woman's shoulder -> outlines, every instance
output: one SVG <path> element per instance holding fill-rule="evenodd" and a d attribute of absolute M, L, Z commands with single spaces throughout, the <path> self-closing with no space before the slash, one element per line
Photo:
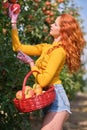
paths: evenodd
<path fill-rule="evenodd" d="M 48 43 L 42 43 L 42 42 L 39 44 L 36 45 L 40 45 L 44 47 L 48 47 L 52 45 Z"/>
<path fill-rule="evenodd" d="M 66 53 L 65 49 L 61 46 L 57 48 L 58 50 L 59 51 L 60 51 L 65 54 L 66 54 Z"/>
<path fill-rule="evenodd" d="M 56 48 L 55 46 L 52 52 L 53 55 L 63 55 L 61 56 L 66 57 L 66 53 L 65 49 L 61 46 L 60 46 Z"/>
<path fill-rule="evenodd" d="M 59 53 L 59 52 L 64 54 L 65 56 L 66 54 L 66 52 L 63 46 L 62 47 L 62 42 L 57 42 L 59 43 L 53 43 L 52 45 L 52 49 L 54 53 Z"/>

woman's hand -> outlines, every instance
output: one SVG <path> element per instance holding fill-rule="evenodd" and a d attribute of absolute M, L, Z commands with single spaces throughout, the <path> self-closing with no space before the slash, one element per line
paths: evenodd
<path fill-rule="evenodd" d="M 35 67 L 34 61 L 33 61 L 31 62 L 30 63 L 30 67 L 31 69 L 34 65 Z"/>
<path fill-rule="evenodd" d="M 27 64 L 30 64 L 32 67 L 34 64 L 34 63 L 33 59 L 29 56 L 25 54 L 21 51 L 18 51 L 18 53 L 17 58 L 21 60 L 23 62 Z"/>
<path fill-rule="evenodd" d="M 18 13 L 14 13 L 15 9 L 15 7 L 12 11 L 11 8 L 13 4 L 10 4 L 9 9 L 9 16 L 11 19 L 11 23 L 16 23 L 17 21 L 18 16 L 20 12 L 20 10 Z"/>

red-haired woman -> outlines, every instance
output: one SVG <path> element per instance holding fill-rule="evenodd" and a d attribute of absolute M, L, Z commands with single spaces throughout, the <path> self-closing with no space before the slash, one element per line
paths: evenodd
<path fill-rule="evenodd" d="M 81 54 L 83 50 L 85 43 L 82 33 L 78 24 L 74 17 L 68 14 L 63 14 L 57 18 L 53 24 L 51 25 L 50 34 L 54 39 L 53 43 L 51 44 L 43 43 L 36 45 L 26 45 L 21 43 L 19 39 L 18 34 L 16 23 L 18 15 L 17 14 L 13 14 L 11 10 L 10 13 L 10 14 L 12 26 L 12 42 L 13 50 L 18 52 L 19 50 L 19 55 L 18 55 L 20 59 L 29 64 L 30 64 L 31 70 L 36 70 L 40 72 L 38 73 L 33 73 L 34 76 L 36 80 L 43 88 L 48 85 L 52 85 L 53 84 L 55 86 L 56 98 L 52 104 L 45 108 L 44 109 L 43 111 L 45 116 L 44 117 L 43 123 L 41 129 L 42 130 L 62 130 L 64 122 L 66 121 L 70 114 L 71 113 L 70 108 L 70 104 L 65 91 L 62 85 L 62 82 L 59 77 L 60 73 L 66 63 L 68 67 L 70 72 L 75 72 L 79 69 L 81 61 L 80 58 L 81 58 Z M 39 56 L 38 60 L 34 62 L 31 58 L 26 55 L 28 55 Z M 20 57 L 20 53 L 24 55 L 24 59 Z"/>

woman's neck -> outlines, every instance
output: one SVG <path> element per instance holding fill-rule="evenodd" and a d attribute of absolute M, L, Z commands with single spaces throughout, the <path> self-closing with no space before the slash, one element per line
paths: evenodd
<path fill-rule="evenodd" d="M 54 38 L 54 42 L 60 42 L 61 41 L 61 37 L 56 37 L 58 38 Z"/>

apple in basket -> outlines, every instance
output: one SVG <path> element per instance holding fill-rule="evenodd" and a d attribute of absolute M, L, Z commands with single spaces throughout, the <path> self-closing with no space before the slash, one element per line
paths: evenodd
<path fill-rule="evenodd" d="M 33 85 L 33 89 L 36 95 L 38 95 L 42 94 L 42 87 L 38 84 L 37 83 Z"/>
<path fill-rule="evenodd" d="M 25 90 L 24 94 L 27 95 L 29 90 L 33 90 L 31 89 L 33 88 L 28 85 L 26 85 L 25 87 L 24 85 L 24 90 L 25 88 L 24 92 Z"/>
<path fill-rule="evenodd" d="M 24 92 L 26 100 L 28 98 L 29 98 L 33 97 L 35 94 L 33 89 L 31 89 L 33 88 L 29 86 L 25 86 L 25 92 Z"/>
<path fill-rule="evenodd" d="M 34 97 L 35 94 L 33 90 L 29 90 L 27 94 L 25 96 L 26 100 L 28 98 Z"/>
<path fill-rule="evenodd" d="M 21 98 L 22 100 L 22 90 L 18 90 L 20 91 L 17 91 L 16 96 L 16 98 L 20 100 Z"/>

